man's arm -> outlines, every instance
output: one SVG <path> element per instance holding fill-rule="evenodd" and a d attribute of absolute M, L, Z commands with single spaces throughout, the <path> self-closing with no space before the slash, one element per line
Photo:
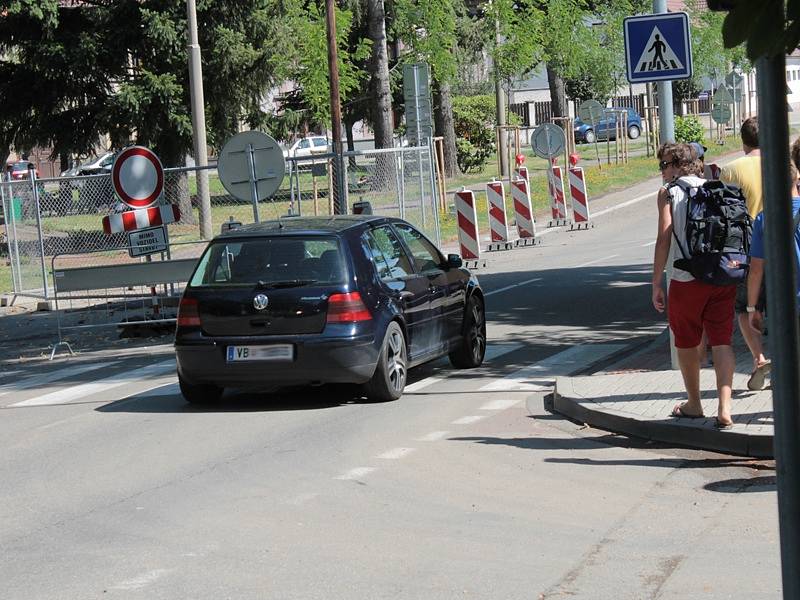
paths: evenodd
<path fill-rule="evenodd" d="M 659 312 L 664 312 L 666 303 L 662 280 L 664 269 L 666 265 L 670 249 L 672 232 L 672 220 L 670 196 L 666 188 L 662 187 L 659 191 L 657 203 L 658 207 L 658 225 L 656 243 L 654 252 L 652 282 L 652 302 L 655 309 Z"/>

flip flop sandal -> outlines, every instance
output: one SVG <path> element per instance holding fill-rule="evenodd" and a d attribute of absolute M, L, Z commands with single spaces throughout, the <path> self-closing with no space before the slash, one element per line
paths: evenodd
<path fill-rule="evenodd" d="M 705 418 L 705 415 L 701 413 L 696 415 L 687 413 L 683 411 L 681 403 L 675 406 L 670 414 L 671 417 L 681 418 L 696 419 L 700 419 Z"/>
<path fill-rule="evenodd" d="M 766 375 L 770 373 L 771 369 L 771 362 L 769 360 L 756 368 L 751 375 L 747 383 L 748 390 L 755 391 L 763 390 L 765 386 L 765 381 Z"/>
<path fill-rule="evenodd" d="M 732 428 L 734 424 L 732 421 L 727 423 L 725 422 L 720 421 L 716 416 L 714 419 L 714 426 L 716 429 L 723 430 L 727 430 Z"/>

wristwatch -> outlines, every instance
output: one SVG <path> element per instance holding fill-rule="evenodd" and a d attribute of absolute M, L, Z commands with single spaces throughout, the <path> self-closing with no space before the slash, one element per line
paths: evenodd
<path fill-rule="evenodd" d="M 754 306 L 746 306 L 746 312 L 748 313 L 752 313 L 756 312 L 756 307 Z"/>

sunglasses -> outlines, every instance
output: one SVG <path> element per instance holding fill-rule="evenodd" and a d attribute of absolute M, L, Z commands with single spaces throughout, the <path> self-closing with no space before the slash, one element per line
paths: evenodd
<path fill-rule="evenodd" d="M 675 164 L 674 160 L 669 161 L 661 160 L 659 163 L 659 167 L 661 171 L 665 170 L 667 167 Z"/>

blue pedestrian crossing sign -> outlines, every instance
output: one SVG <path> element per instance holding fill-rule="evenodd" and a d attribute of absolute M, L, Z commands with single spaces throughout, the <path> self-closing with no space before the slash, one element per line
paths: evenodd
<path fill-rule="evenodd" d="M 688 15 L 684 12 L 668 13 L 626 17 L 623 24 L 628 82 L 638 83 L 667 80 L 689 79 L 692 75 L 692 57 Z"/>

